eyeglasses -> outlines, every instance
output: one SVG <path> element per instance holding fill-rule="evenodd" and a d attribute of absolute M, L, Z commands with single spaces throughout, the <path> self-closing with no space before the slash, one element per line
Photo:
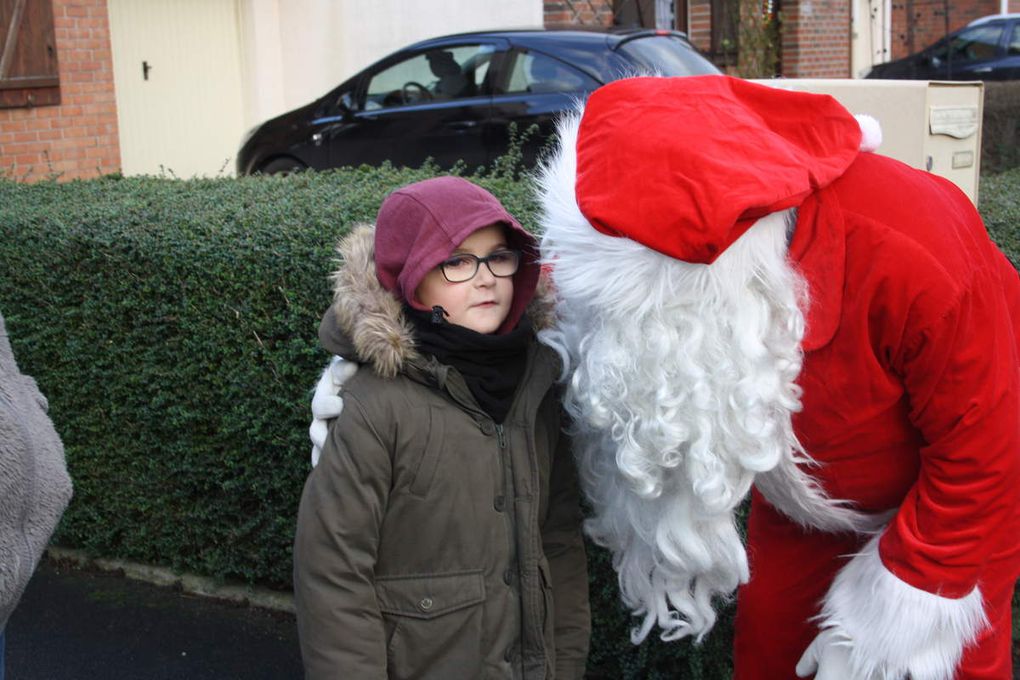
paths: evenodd
<path fill-rule="evenodd" d="M 477 273 L 480 265 L 484 263 L 493 276 L 501 278 L 509 277 L 517 272 L 520 262 L 520 252 L 513 250 L 499 250 L 485 257 L 480 258 L 472 254 L 460 254 L 452 257 L 440 263 L 439 267 L 448 281 L 452 283 L 465 282 L 472 279 Z"/>

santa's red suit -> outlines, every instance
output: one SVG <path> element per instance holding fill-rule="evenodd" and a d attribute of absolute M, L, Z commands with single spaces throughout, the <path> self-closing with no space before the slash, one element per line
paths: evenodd
<path fill-rule="evenodd" d="M 545 172 L 545 249 L 567 291 L 563 306 L 582 304 L 569 292 L 585 267 L 608 271 L 606 236 L 633 241 L 675 260 L 709 266 L 763 216 L 797 209 L 787 259 L 806 284 L 799 411 L 792 409 L 793 434 L 815 463 L 799 465 L 830 499 L 846 500 L 877 529 L 840 530 L 837 505 L 797 501 L 810 492 L 763 487 L 764 471 L 758 469 L 747 536 L 748 573 L 738 591 L 735 648 L 736 679 L 780 680 L 814 672 L 820 661 L 855 678 L 969 679 L 1010 677 L 1011 598 L 1020 567 L 1020 363 L 1020 286 L 1016 271 L 990 241 L 973 204 L 950 182 L 874 153 L 859 152 L 861 133 L 853 117 L 829 97 L 784 91 L 715 76 L 677 79 L 639 78 L 612 83 L 593 94 L 580 116 L 563 126 L 564 145 Z M 604 298 L 568 325 L 558 343 L 578 363 L 596 342 L 577 339 L 613 324 Z M 618 432 L 643 426 L 608 417 L 578 426 L 606 432 L 588 436 L 590 458 L 632 455 L 612 448 L 628 438 Z M 595 492 L 595 509 L 618 502 L 621 491 Z M 637 495 L 683 493 L 684 485 L 667 483 Z M 655 294 L 656 282 L 637 269 L 633 285 Z M 604 540 L 626 566 L 630 543 Z M 630 604 L 646 616 L 655 606 L 631 594 Z M 591 252 L 570 244 L 585 239 L 580 221 L 590 230 Z M 689 591 L 712 574 L 693 568 Z M 586 395 L 575 377 L 573 400 L 582 406 Z M 673 637 L 704 633 L 705 626 L 693 625 Z M 684 442 L 669 465 L 683 466 Z M 691 615 L 662 616 L 659 626 Z M 843 666 L 833 666 L 830 657 L 841 654 Z M 682 328 L 676 351 L 685 352 Z M 685 569 L 683 556 L 669 558 Z"/>

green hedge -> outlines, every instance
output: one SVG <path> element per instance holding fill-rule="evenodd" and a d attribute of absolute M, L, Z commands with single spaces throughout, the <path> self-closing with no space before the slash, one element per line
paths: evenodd
<path fill-rule="evenodd" d="M 1020 167 L 1002 173 L 982 176 L 979 191 L 979 209 L 990 234 L 1015 267 L 1020 268 Z"/>
<path fill-rule="evenodd" d="M 396 186 L 431 175 L 431 170 L 401 171 L 385 168 L 302 174 L 286 178 L 252 178 L 181 181 L 155 178 L 120 178 L 26 185 L 0 179 L 0 304 L 22 369 L 37 378 L 51 405 L 51 415 L 64 440 L 76 494 L 57 533 L 57 542 L 99 555 L 166 565 L 182 570 L 282 587 L 290 585 L 292 536 L 300 492 L 308 467 L 309 391 L 327 357 L 317 346 L 317 323 L 330 298 L 327 280 L 336 240 L 355 222 L 371 220 L 383 196 Z M 632 620 L 619 603 L 615 576 L 604 551 L 592 548 L 591 553 L 594 630 L 590 678 L 726 678 L 730 675 L 731 611 L 727 608 L 703 647 L 652 640 L 636 648 L 627 641 Z M 1005 246 L 1016 258 L 1019 172 L 984 181 L 982 206 Z M 503 175 L 479 180 L 532 228 L 536 213 L 529 184 Z"/>
<path fill-rule="evenodd" d="M 983 173 L 996 173 L 1020 167 L 1020 79 L 1010 81 L 988 82 L 984 83 L 984 103 L 982 127 L 981 169 Z"/>

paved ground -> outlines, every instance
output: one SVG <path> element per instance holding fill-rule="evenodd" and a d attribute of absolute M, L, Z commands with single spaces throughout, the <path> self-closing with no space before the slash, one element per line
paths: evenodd
<path fill-rule="evenodd" d="M 303 677 L 294 616 L 215 601 L 109 574 L 44 562 L 39 568 L 7 627 L 7 680 L 289 680 Z"/>
<path fill-rule="evenodd" d="M 303 676 L 293 615 L 225 603 L 104 573 L 43 561 L 7 627 L 7 680 L 297 680 Z M 1014 675 L 1020 680 L 1020 643 L 1014 642 Z"/>

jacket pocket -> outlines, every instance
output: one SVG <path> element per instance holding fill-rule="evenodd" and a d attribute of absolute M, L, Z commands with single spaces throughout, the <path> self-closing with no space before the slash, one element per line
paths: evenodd
<path fill-rule="evenodd" d="M 375 587 L 378 604 L 386 625 L 388 637 L 387 672 L 391 680 L 438 678 L 448 679 L 481 677 L 483 669 L 483 603 L 485 599 L 484 579 L 481 569 L 447 574 L 377 577 Z"/>
<path fill-rule="evenodd" d="M 416 464 L 410 486 L 408 490 L 411 495 L 420 498 L 426 497 L 432 484 L 443 448 L 444 431 L 442 416 L 434 406 L 430 406 L 427 412 L 427 435 L 424 439 L 421 454 Z"/>

